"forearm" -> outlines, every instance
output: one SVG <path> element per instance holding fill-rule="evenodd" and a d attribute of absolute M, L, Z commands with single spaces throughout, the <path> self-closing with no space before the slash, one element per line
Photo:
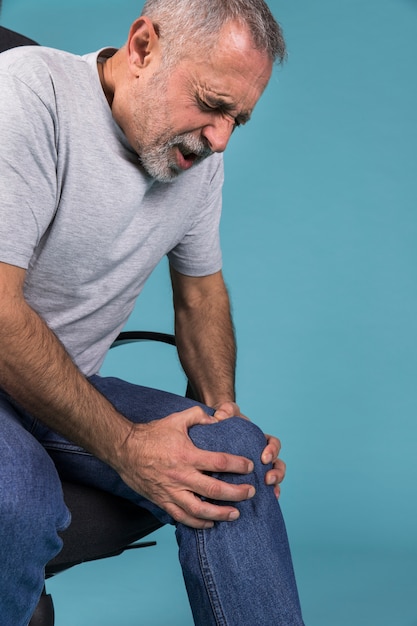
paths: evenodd
<path fill-rule="evenodd" d="M 76 367 L 59 341 L 43 321 L 25 302 L 22 298 L 11 298 L 3 302 L 0 323 L 0 386 L 24 408 L 47 425 L 83 447 L 116 468 L 118 464 L 118 453 L 130 431 L 130 423 L 98 392 L 94 388 Z"/>
<path fill-rule="evenodd" d="M 218 407 L 222 402 L 235 400 L 235 379 L 236 347 L 228 294 L 222 280 L 216 280 L 209 294 L 196 290 L 187 300 L 174 290 L 175 318 L 175 333 L 180 360 L 185 371 L 198 398 L 209 406 Z"/>

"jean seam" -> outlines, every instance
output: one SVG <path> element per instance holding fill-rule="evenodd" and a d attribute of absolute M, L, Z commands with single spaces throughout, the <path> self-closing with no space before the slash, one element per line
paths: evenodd
<path fill-rule="evenodd" d="M 28 429 L 28 432 L 33 435 L 34 435 L 39 425 L 39 421 L 37 418 L 33 418 L 33 420 L 31 424 L 30 429 Z"/>
<path fill-rule="evenodd" d="M 216 587 L 212 572 L 207 559 L 206 542 L 206 533 L 211 531 L 199 530 L 195 530 L 198 555 L 202 576 L 217 626 L 227 626 L 227 622 Z"/>

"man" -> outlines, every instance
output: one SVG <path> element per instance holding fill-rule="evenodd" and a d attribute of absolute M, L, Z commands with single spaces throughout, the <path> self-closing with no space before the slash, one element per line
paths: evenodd
<path fill-rule="evenodd" d="M 270 77 L 274 60 L 285 56 L 281 31 L 262 0 L 147 0 L 141 17 L 132 24 L 126 46 L 80 57 L 45 48 L 21 48 L 0 55 L 1 210 L 0 231 L 0 403 L 0 493 L 2 528 L 0 551 L 0 614 L 7 625 L 26 625 L 41 593 L 44 566 L 62 547 L 58 532 L 69 524 L 69 515 L 62 498 L 58 473 L 109 490 L 148 508 L 161 522 L 175 524 L 181 563 L 196 625 L 299 626 L 302 622 L 285 529 L 276 499 L 285 468 L 278 458 L 279 440 L 266 436 L 242 415 L 235 402 L 234 383 L 235 348 L 228 296 L 222 276 L 218 233 L 223 175 L 222 154 L 235 127 L 247 122 Z M 125 323 L 149 274 L 165 253 L 169 257 L 175 312 L 175 330 L 180 360 L 202 405 L 179 397 L 97 375 L 107 350 Z"/>

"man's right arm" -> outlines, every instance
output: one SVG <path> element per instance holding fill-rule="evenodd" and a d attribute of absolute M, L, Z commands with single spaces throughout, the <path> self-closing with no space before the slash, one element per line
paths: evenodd
<path fill-rule="evenodd" d="M 177 521 L 199 528 L 209 527 L 217 520 L 226 521 L 235 517 L 237 510 L 231 506 L 218 506 L 201 500 L 196 494 L 212 499 L 235 501 L 243 500 L 253 495 L 249 485 L 232 485 L 207 476 L 206 472 L 225 472 L 248 473 L 252 470 L 252 463 L 243 457 L 203 451 L 194 446 L 188 436 L 188 429 L 195 424 L 211 423 L 214 419 L 197 407 L 148 424 L 133 424 L 116 410 L 110 402 L 94 388 L 77 368 L 58 339 L 39 316 L 27 303 L 22 292 L 26 270 L 0 262 L 0 386 L 24 408 L 47 425 L 81 446 L 114 468 L 129 486 L 164 509 Z"/>
<path fill-rule="evenodd" d="M 65 436 L 86 448 L 101 458 L 110 461 L 116 450 L 122 447 L 130 429 L 130 423 L 115 411 L 114 407 L 98 392 L 93 388 L 75 366 L 62 345 L 36 312 L 27 304 L 23 296 L 23 284 L 26 271 L 10 264 L 0 263 L 0 351 L 1 367 L 0 384 L 6 392 L 28 411 Z M 104 428 L 111 437 L 100 436 L 100 428 Z"/>

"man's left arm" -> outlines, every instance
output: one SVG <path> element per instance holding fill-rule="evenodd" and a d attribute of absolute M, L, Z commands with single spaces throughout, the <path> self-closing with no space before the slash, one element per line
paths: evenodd
<path fill-rule="evenodd" d="M 221 272 L 202 277 L 191 277 L 180 273 L 171 267 L 171 276 L 175 315 L 175 332 L 178 352 L 181 363 L 195 393 L 200 401 L 216 410 L 215 417 L 220 420 L 235 416 L 244 417 L 235 401 L 235 379 L 236 347 L 228 293 Z M 266 464 L 273 462 L 273 467 L 266 475 L 266 483 L 274 486 L 276 495 L 279 496 L 279 483 L 283 480 L 285 473 L 285 463 L 277 457 L 281 447 L 278 438 L 266 435 L 267 443 L 262 455 L 262 461 Z"/>

